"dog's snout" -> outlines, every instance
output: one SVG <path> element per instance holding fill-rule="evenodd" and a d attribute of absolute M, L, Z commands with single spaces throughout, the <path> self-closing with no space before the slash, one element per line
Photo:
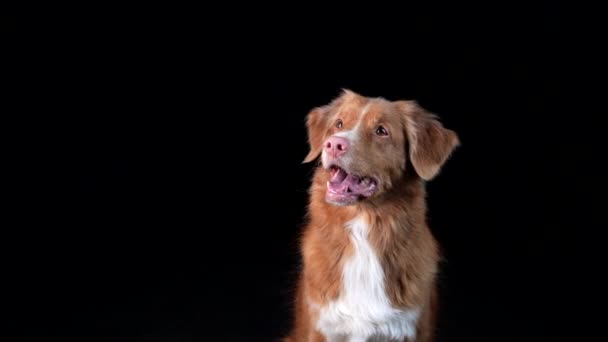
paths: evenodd
<path fill-rule="evenodd" d="M 325 149 L 328 154 L 334 158 L 337 158 L 345 154 L 348 149 L 350 145 L 349 141 L 345 138 L 333 136 L 327 139 L 325 143 Z"/>

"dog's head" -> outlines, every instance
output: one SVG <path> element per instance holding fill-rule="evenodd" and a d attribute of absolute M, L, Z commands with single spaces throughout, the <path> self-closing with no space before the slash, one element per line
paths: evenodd
<path fill-rule="evenodd" d="M 459 142 L 457 133 L 443 127 L 436 117 L 422 108 L 415 101 L 389 101 L 382 98 L 368 98 L 345 89 L 341 95 L 328 105 L 314 109 L 308 114 L 307 123 L 310 152 L 303 162 L 314 161 L 320 154 L 323 168 L 328 174 L 326 199 L 329 203 L 337 205 L 349 205 L 377 197 L 391 190 L 405 174 L 408 159 L 419 177 L 425 180 L 429 180 L 436 176 L 442 166 Z"/>

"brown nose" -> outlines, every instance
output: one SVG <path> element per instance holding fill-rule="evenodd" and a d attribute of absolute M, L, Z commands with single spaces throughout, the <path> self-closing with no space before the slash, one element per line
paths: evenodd
<path fill-rule="evenodd" d="M 325 145 L 324 147 L 327 154 L 334 158 L 338 158 L 344 154 L 345 154 L 348 149 L 350 144 L 348 140 L 345 138 L 333 136 L 329 138 L 325 141 Z"/>

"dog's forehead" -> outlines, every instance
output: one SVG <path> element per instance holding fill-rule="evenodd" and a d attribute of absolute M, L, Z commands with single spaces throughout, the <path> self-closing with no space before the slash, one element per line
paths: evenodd
<path fill-rule="evenodd" d="M 368 104 L 370 100 L 362 97 L 357 97 L 359 98 L 354 98 L 345 100 L 340 107 L 338 111 L 338 115 L 344 119 L 342 120 L 351 120 L 358 121 L 364 108 Z"/>
<path fill-rule="evenodd" d="M 392 110 L 388 101 L 381 99 L 372 99 L 367 105 L 362 115 L 361 120 L 370 123 L 375 123 L 381 121 L 385 121 L 390 120 Z"/>
<path fill-rule="evenodd" d="M 388 101 L 381 98 L 374 98 L 359 96 L 360 97 L 350 98 L 343 102 L 337 112 L 338 116 L 346 123 L 353 123 L 361 121 L 376 121 L 383 120 L 391 110 L 391 103 Z"/>
<path fill-rule="evenodd" d="M 341 110 L 341 116 L 345 122 L 354 122 L 352 123 L 360 122 L 364 124 L 376 124 L 380 122 L 384 122 L 387 123 L 400 121 L 396 114 L 392 104 L 393 103 L 382 98 L 362 98 L 362 100 L 346 102 Z"/>

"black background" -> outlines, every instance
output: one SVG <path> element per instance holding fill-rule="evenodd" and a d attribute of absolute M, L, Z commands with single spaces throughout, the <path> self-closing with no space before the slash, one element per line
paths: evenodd
<path fill-rule="evenodd" d="M 119 17 L 52 19 L 34 27 L 18 18 L 9 23 L 9 34 L 26 31 L 28 39 L 14 41 L 33 50 L 22 55 L 33 76 L 20 78 L 41 93 L 23 104 L 45 109 L 26 117 L 34 140 L 22 139 L 32 152 L 20 156 L 34 166 L 24 167 L 25 185 L 15 202 L 21 210 L 8 239 L 10 296 L 16 304 L 11 317 L 21 336 L 39 341 L 269 341 L 286 333 L 291 319 L 289 306 L 299 261 L 297 237 L 302 225 L 312 165 L 300 164 L 307 152 L 304 117 L 311 108 L 328 103 L 344 87 L 368 96 L 415 100 L 438 115 L 446 126 L 458 132 L 463 143 L 437 179 L 429 183 L 429 223 L 446 256 L 440 277 L 442 312 L 439 328 L 439 341 L 541 341 L 585 333 L 593 318 L 582 309 L 594 298 L 589 281 L 592 273 L 589 237 L 600 225 L 587 214 L 595 205 L 583 191 L 596 186 L 601 173 L 588 162 L 592 152 L 583 145 L 600 141 L 569 100 L 573 93 L 564 87 L 572 70 L 564 51 L 569 49 L 569 32 L 564 25 L 567 9 L 552 2 L 516 7 L 465 5 L 394 9 L 361 8 L 353 14 L 327 8 L 284 10 L 280 16 L 265 8 L 242 8 L 220 11 L 201 9 L 187 17 L 171 13 L 138 11 Z"/>

